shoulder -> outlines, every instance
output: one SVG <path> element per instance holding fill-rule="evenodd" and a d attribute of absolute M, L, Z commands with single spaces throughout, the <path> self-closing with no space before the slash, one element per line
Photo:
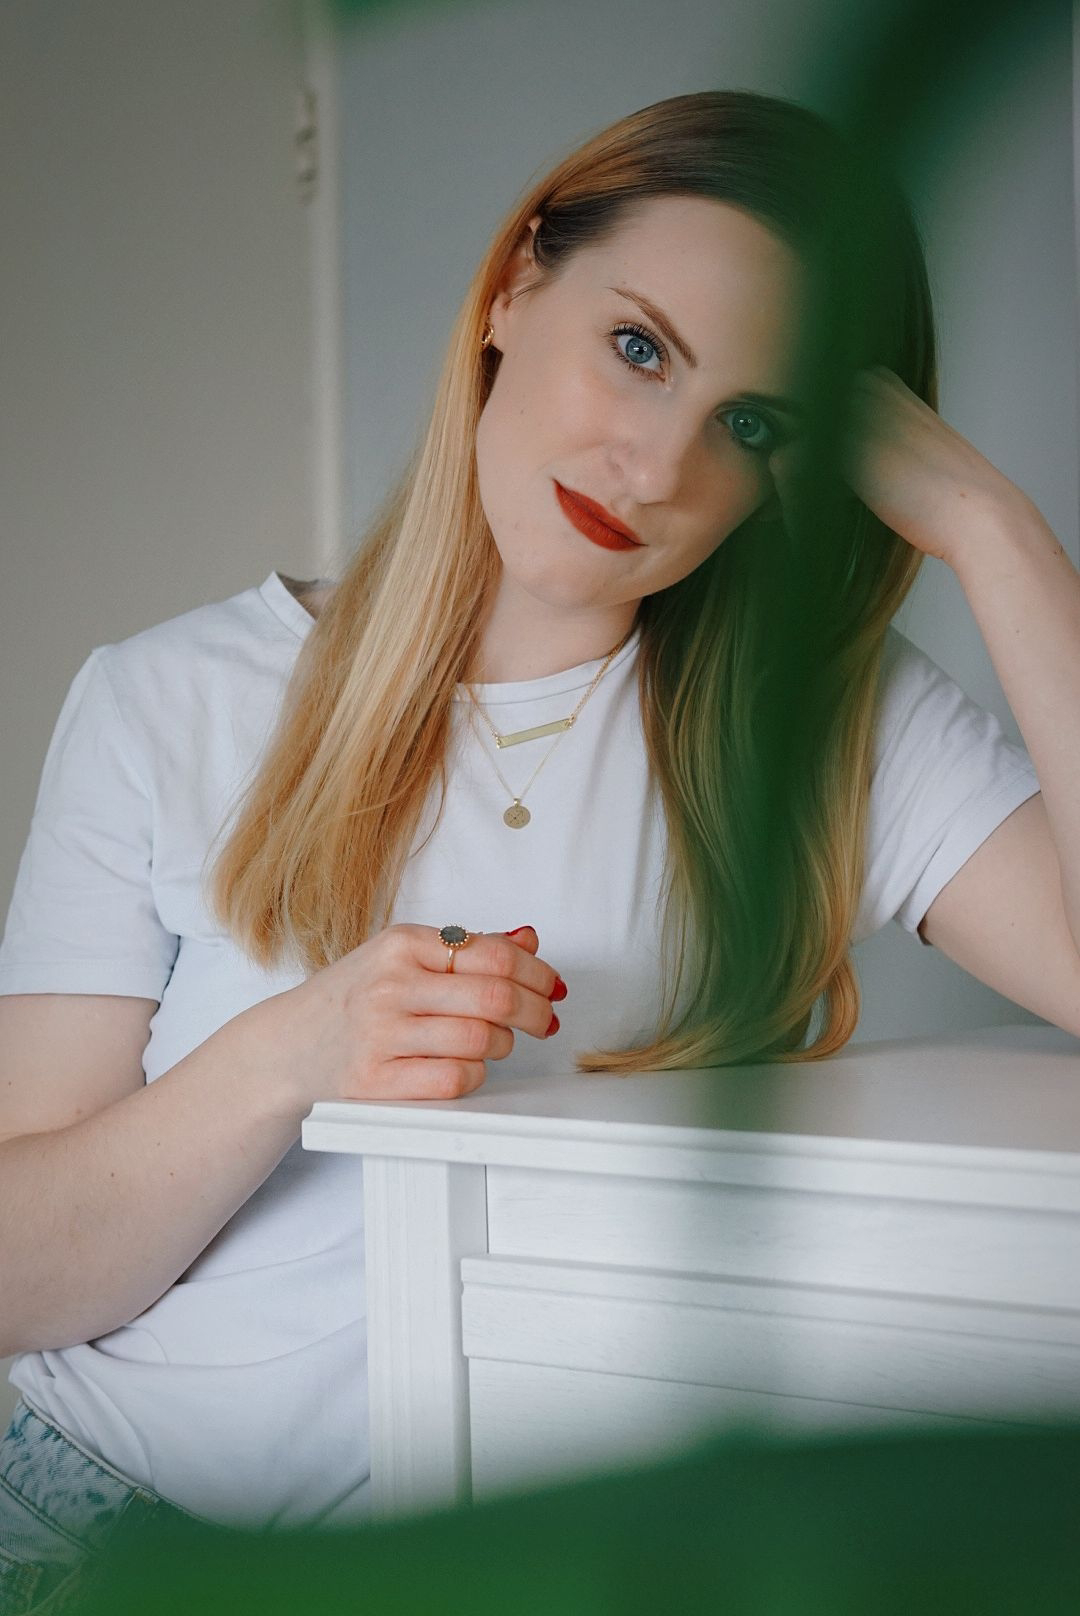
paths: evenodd
<path fill-rule="evenodd" d="M 875 786 L 879 792 L 922 799 L 992 790 L 1007 777 L 1019 773 L 1034 774 L 1024 743 L 1011 739 L 1002 721 L 920 648 L 890 624 L 884 648 L 878 685 L 874 752 Z"/>
<path fill-rule="evenodd" d="M 192 746 L 219 736 L 263 733 L 274 715 L 304 639 L 304 608 L 292 601 L 297 616 L 290 619 L 286 592 L 269 581 L 227 598 L 196 607 L 109 645 L 98 647 L 90 658 L 134 744 L 152 747 L 156 753 L 176 747 L 190 755 Z"/>
<path fill-rule="evenodd" d="M 878 679 L 875 757 L 879 760 L 904 737 L 911 740 L 944 722 L 949 709 L 969 700 L 954 680 L 929 656 L 891 623 L 886 631 Z"/>
<path fill-rule="evenodd" d="M 158 694 L 173 696 L 178 692 L 174 680 L 184 684 L 228 677 L 242 680 L 270 666 L 276 671 L 295 660 L 303 638 L 297 624 L 281 613 L 279 598 L 285 591 L 271 591 L 268 581 L 227 598 L 193 608 L 98 650 L 104 670 L 118 687 L 137 685 L 145 692 L 145 680 L 168 679 L 169 685 Z"/>
<path fill-rule="evenodd" d="M 933 660 L 892 623 L 886 629 L 881 662 L 882 685 L 887 689 L 900 689 L 924 681 L 935 673 L 943 672 Z"/>

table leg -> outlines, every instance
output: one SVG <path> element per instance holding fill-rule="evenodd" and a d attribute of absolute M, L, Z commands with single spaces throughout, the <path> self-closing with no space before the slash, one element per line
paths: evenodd
<path fill-rule="evenodd" d="M 460 1259 L 487 1253 L 486 1171 L 482 1165 L 371 1157 L 364 1160 L 366 1278 L 373 1515 L 394 1517 L 469 1501 L 471 1494 L 467 1358 L 462 1351 Z"/>

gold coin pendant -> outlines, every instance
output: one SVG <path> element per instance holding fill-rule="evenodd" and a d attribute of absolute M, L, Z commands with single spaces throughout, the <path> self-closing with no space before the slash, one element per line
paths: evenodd
<path fill-rule="evenodd" d="M 522 828 L 530 822 L 531 816 L 528 810 L 519 802 L 514 802 L 504 813 L 503 818 L 506 825 L 511 828 Z"/>

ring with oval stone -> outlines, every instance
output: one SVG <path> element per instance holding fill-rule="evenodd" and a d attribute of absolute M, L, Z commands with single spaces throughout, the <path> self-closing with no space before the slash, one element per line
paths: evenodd
<path fill-rule="evenodd" d="M 449 973 L 454 971 L 454 959 L 456 950 L 464 946 L 475 936 L 460 925 L 443 926 L 438 933 L 440 940 L 447 946 L 448 954 L 445 971 Z"/>

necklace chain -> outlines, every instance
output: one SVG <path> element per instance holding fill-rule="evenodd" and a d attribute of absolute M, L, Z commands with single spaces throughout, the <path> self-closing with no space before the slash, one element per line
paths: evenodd
<path fill-rule="evenodd" d="M 561 721 L 563 728 L 535 770 L 520 794 L 515 794 L 500 772 L 493 759 L 489 759 L 493 769 L 503 787 L 512 798 L 512 806 L 505 811 L 504 820 L 511 828 L 522 828 L 532 818 L 522 805 L 524 797 L 560 741 L 573 724 L 614 658 L 627 642 L 633 631 L 632 627 L 628 634 L 612 649 L 581 699 L 569 717 Z M 506 740 L 493 726 L 474 696 L 470 685 L 466 683 L 465 687 L 474 708 L 483 720 L 495 741 L 497 747 L 502 747 Z"/>

